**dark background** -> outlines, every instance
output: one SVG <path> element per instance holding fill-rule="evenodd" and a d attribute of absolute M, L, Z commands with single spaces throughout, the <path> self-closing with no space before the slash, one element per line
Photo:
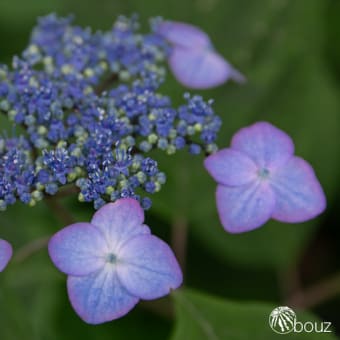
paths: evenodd
<path fill-rule="evenodd" d="M 0 62 L 9 63 L 13 54 L 19 54 L 25 46 L 37 17 L 53 12 L 63 15 L 74 13 L 78 24 L 99 29 L 109 29 L 117 15 L 139 13 L 143 29 L 147 29 L 147 18 L 160 15 L 168 19 L 188 22 L 199 26 L 209 34 L 217 50 L 249 79 L 245 85 L 229 83 L 216 89 L 200 92 L 206 99 L 214 98 L 216 112 L 222 117 L 223 126 L 219 136 L 219 147 L 228 146 L 232 135 L 241 127 L 259 120 L 270 121 L 290 134 L 295 141 L 296 153 L 312 163 L 328 198 L 328 210 L 314 221 L 296 225 L 284 224 L 272 221 L 256 231 L 239 235 L 228 235 L 221 227 L 216 212 L 214 195 L 215 185 L 202 166 L 203 157 L 189 156 L 185 151 L 173 156 L 157 155 L 160 168 L 168 174 L 168 181 L 161 193 L 153 195 L 153 208 L 147 212 L 147 221 L 153 232 L 172 244 L 183 265 L 185 276 L 185 285 L 201 293 L 213 295 L 222 303 L 228 300 L 240 302 L 254 301 L 269 303 L 275 306 L 288 304 L 309 309 L 322 320 L 331 321 L 340 333 L 340 284 L 340 232 L 338 218 L 340 207 L 340 43 L 340 2 L 335 0 L 174 0 L 168 1 L 142 0 L 0 0 Z M 16 256 L 4 273 L 0 274 L 0 339 L 151 339 L 200 339 L 193 330 L 183 330 L 181 322 L 190 323 L 190 313 L 177 308 L 177 322 L 175 331 L 170 299 L 142 303 L 126 317 L 108 324 L 94 327 L 86 325 L 75 315 L 67 300 L 64 276 L 53 267 L 44 248 L 29 255 L 25 253 L 27 243 L 39 249 L 45 237 L 55 232 L 64 225 L 52 215 L 43 202 L 31 209 L 19 204 L 0 214 L 0 234 L 14 245 Z M 62 202 L 79 220 L 88 221 L 94 210 L 89 205 L 76 203 L 76 196 Z M 179 104 L 186 89 L 179 85 L 169 72 L 168 79 L 160 91 L 171 97 L 175 105 Z M 224 336 L 220 329 L 232 322 L 233 308 L 225 305 L 223 310 L 229 315 L 216 326 L 221 339 L 249 339 L 241 333 L 249 326 L 247 321 L 239 326 L 240 334 Z M 269 327 L 259 324 L 258 329 Z"/>

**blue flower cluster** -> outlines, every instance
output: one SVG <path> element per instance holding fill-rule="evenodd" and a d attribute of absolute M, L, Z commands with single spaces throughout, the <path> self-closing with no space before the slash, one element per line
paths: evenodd
<path fill-rule="evenodd" d="M 23 203 L 32 204 L 33 198 L 40 199 L 41 194 L 38 190 L 31 189 L 35 176 L 34 174 L 35 170 L 31 158 L 31 149 L 28 141 L 23 137 L 17 138 L 0 138 L 0 155 L 1 159 L 0 166 L 0 210 L 5 210 L 8 204 L 14 204 L 18 196 Z"/>
<path fill-rule="evenodd" d="M 216 152 L 215 138 L 221 123 L 211 108 L 211 102 L 206 102 L 199 96 L 184 95 L 185 103 L 174 109 L 169 98 L 157 92 L 165 76 L 164 64 L 170 49 L 165 39 L 155 31 L 144 35 L 138 32 L 138 23 L 136 18 L 119 17 L 112 29 L 106 32 L 93 32 L 89 29 L 72 25 L 72 17 L 60 18 L 53 14 L 40 19 L 31 36 L 30 43 L 20 57 L 14 57 L 11 68 L 0 64 L 0 112 L 8 117 L 22 134 L 18 137 L 0 139 L 0 210 L 19 199 L 25 203 L 32 205 L 46 195 L 54 195 L 64 186 L 71 186 L 77 190 L 80 201 L 93 202 L 96 210 L 107 202 L 130 196 L 139 200 L 145 210 L 151 206 L 150 198 L 141 197 L 143 191 L 151 194 L 160 190 L 165 181 L 165 174 L 159 171 L 157 162 L 145 154 L 154 149 L 162 149 L 169 155 L 186 146 L 192 154 Z"/>

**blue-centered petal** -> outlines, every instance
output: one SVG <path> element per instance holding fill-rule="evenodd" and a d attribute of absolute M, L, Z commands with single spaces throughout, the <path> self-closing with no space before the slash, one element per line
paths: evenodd
<path fill-rule="evenodd" d="M 271 188 L 267 181 L 258 180 L 251 183 L 234 187 L 228 187 L 223 185 L 219 185 L 216 192 L 217 208 L 221 222 L 225 230 L 232 233 L 239 233 L 255 229 L 259 227 L 263 224 L 268 221 L 272 214 L 275 204 L 275 197 Z"/>
<path fill-rule="evenodd" d="M 243 128 L 233 136 L 231 145 L 232 149 L 242 152 L 249 156 L 259 167 L 271 170 L 276 169 L 283 165 L 293 156 L 294 150 L 294 145 L 292 140 L 286 133 L 267 122 L 259 122 L 247 127 Z"/>
<path fill-rule="evenodd" d="M 274 174 L 271 180 L 272 186 L 276 196 L 276 203 L 272 218 L 284 222 L 289 222 L 293 223 L 298 222 L 302 222 L 313 218 L 323 212 L 326 206 L 326 200 L 325 195 L 312 167 L 304 160 L 298 157 L 294 157 L 289 160 L 287 164 L 281 168 L 278 172 Z"/>
<path fill-rule="evenodd" d="M 227 148 L 228 149 L 223 149 L 207 157 L 204 162 L 205 167 L 213 178 L 219 183 L 221 184 L 233 186 L 245 184 L 255 180 L 258 176 L 257 174 L 258 168 L 252 159 L 246 155 L 240 152 Z"/>
<path fill-rule="evenodd" d="M 92 324 L 98 324 L 110 321 L 119 318 L 126 314 L 135 306 L 138 301 L 138 298 L 130 294 L 121 284 L 118 278 L 114 266 L 110 264 L 106 264 L 105 268 L 86 276 L 82 276 L 78 277 L 74 276 L 69 276 L 67 282 L 67 286 L 69 298 L 73 307 L 79 316 L 86 322 Z"/>
<path fill-rule="evenodd" d="M 74 275 L 85 275 L 94 272 L 105 265 L 105 256 L 108 252 L 108 246 L 101 232 L 89 223 L 76 223 L 65 228 L 56 233 L 49 241 L 48 250 L 51 258 L 53 262 L 59 270 L 67 274 Z"/>
<path fill-rule="evenodd" d="M 117 269 L 118 276 L 123 285 L 130 293 L 143 299 L 152 299 L 161 297 L 169 293 L 171 289 L 176 289 L 182 284 L 182 273 L 178 263 L 172 251 L 168 245 L 157 237 L 150 235 L 145 235 L 136 237 L 128 241 L 121 249 L 118 256 L 119 262 Z"/>
<path fill-rule="evenodd" d="M 105 237 L 112 250 L 116 251 L 122 244 L 131 238 L 143 234 L 150 234 L 150 229 L 145 225 L 143 225 L 144 219 L 144 212 L 137 200 L 131 198 L 121 199 L 113 203 L 108 203 L 97 211 L 90 222 L 101 231 Z"/>

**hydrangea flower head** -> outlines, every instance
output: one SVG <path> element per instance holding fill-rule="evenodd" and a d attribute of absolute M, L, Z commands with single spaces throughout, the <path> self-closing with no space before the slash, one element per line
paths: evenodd
<path fill-rule="evenodd" d="M 294 155 L 294 145 L 292 140 L 286 133 L 267 122 L 258 122 L 237 132 L 232 139 L 230 148 L 223 149 L 205 159 L 205 167 L 212 176 L 218 183 L 216 194 L 217 207 L 222 224 L 227 231 L 234 233 L 239 233 L 258 228 L 271 218 L 283 222 L 294 223 L 303 222 L 313 218 L 322 213 L 326 205 L 325 195 L 311 165 L 301 158 Z"/>
<path fill-rule="evenodd" d="M 0 272 L 2 272 L 4 270 L 12 256 L 12 248 L 10 244 L 6 241 L 2 239 L 0 239 Z"/>
<path fill-rule="evenodd" d="M 171 289 L 179 287 L 182 282 L 182 274 L 176 259 L 168 245 L 158 238 L 152 235 L 148 226 L 144 225 L 144 213 L 138 202 L 131 198 L 125 198 L 105 205 L 95 213 L 90 223 L 77 223 L 64 228 L 53 236 L 49 243 L 49 254 L 56 267 L 68 275 L 67 286 L 70 301 L 75 310 L 84 321 L 91 324 L 97 324 L 113 320 L 122 316 L 129 312 L 136 304 L 141 299 L 149 300 L 161 297 L 169 293 Z"/>
<path fill-rule="evenodd" d="M 189 24 L 171 21 L 164 21 L 157 27 L 157 32 L 165 38 L 173 47 L 169 57 L 169 65 L 174 75 L 178 81 L 189 88 L 198 89 L 204 89 L 218 86 L 224 83 L 230 79 L 241 83 L 245 81 L 245 77 L 240 72 L 235 69 L 219 54 L 215 51 L 210 40 L 209 36 L 198 28 Z"/>
<path fill-rule="evenodd" d="M 155 32 L 140 34 L 136 17 L 127 18 L 120 16 L 114 24 L 112 29 L 96 32 L 74 25 L 71 17 L 61 18 L 53 14 L 39 19 L 38 24 L 33 30 L 28 46 L 19 57 L 14 57 L 11 66 L 0 65 L 0 112 L 15 126 L 20 126 L 24 133 L 10 138 L 0 137 L 0 210 L 4 210 L 18 200 L 32 206 L 45 197 L 55 195 L 66 185 L 78 194 L 79 202 L 92 202 L 96 210 L 106 203 L 129 197 L 139 200 L 144 209 L 151 208 L 151 200 L 147 195 L 160 191 L 166 180 L 165 174 L 158 169 L 157 162 L 148 155 L 151 150 L 159 149 L 170 155 L 187 148 L 191 154 L 210 153 L 216 149 L 215 140 L 221 124 L 220 117 L 215 114 L 210 101 L 206 102 L 199 96 L 184 96 L 185 103 L 175 108 L 170 98 L 159 91 L 166 71 L 163 65 L 168 55 L 169 45 L 165 38 Z"/>

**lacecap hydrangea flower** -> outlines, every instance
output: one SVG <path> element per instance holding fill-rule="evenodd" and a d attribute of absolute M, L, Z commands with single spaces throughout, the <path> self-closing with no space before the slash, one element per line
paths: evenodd
<path fill-rule="evenodd" d="M 10 260 L 12 256 L 12 246 L 6 241 L 2 239 L 0 239 L 0 272 L 2 272 L 5 268 Z"/>
<path fill-rule="evenodd" d="M 206 158 L 205 167 L 218 184 L 216 193 L 217 207 L 221 222 L 224 228 L 231 233 L 239 233 L 258 228 L 271 218 L 283 222 L 294 223 L 306 221 L 315 217 L 324 211 L 326 204 L 325 195 L 311 165 L 301 158 L 294 155 L 294 145 L 292 140 L 286 133 L 267 122 L 258 122 L 237 132 L 232 139 L 230 148 L 225 148 Z"/>
<path fill-rule="evenodd" d="M 198 89 L 203 89 L 215 87 L 220 85 L 231 79 L 242 84 L 246 80 L 244 76 L 232 66 L 219 54 L 215 50 L 208 35 L 197 27 L 186 23 L 171 21 L 163 21 L 156 25 L 156 31 L 161 35 L 171 44 L 172 48 L 168 60 L 171 70 L 178 81 L 189 88 Z"/>
<path fill-rule="evenodd" d="M 104 206 L 95 213 L 90 223 L 79 223 L 73 224 L 56 233 L 50 240 L 48 249 L 51 258 L 57 268 L 68 275 L 67 284 L 68 294 L 73 308 L 84 321 L 91 324 L 98 324 L 116 319 L 128 313 L 137 303 L 140 299 L 149 300 L 161 297 L 182 284 L 182 274 L 174 254 L 166 243 L 151 234 L 149 227 L 144 224 L 144 211 L 136 200 L 129 198 L 125 198 Z"/>
<path fill-rule="evenodd" d="M 21 55 L 14 57 L 11 67 L 0 65 L 0 113 L 7 117 L 14 126 L 20 126 L 20 131 L 24 131 L 23 135 L 0 138 L 0 211 L 19 200 L 31 206 L 45 197 L 55 195 L 64 187 L 77 194 L 80 202 L 93 202 L 95 209 L 121 198 L 131 197 L 139 200 L 144 209 L 150 208 L 152 202 L 146 195 L 158 192 L 166 180 L 166 176 L 158 167 L 158 162 L 148 155 L 151 150 L 159 149 L 170 155 L 185 148 L 192 154 L 211 153 L 217 149 L 215 144 L 216 136 L 221 124 L 220 118 L 214 113 L 210 101 L 206 102 L 199 96 L 185 95 L 185 103 L 174 108 L 169 97 L 158 92 L 165 75 L 164 65 L 168 56 L 169 45 L 165 38 L 154 31 L 141 35 L 136 18 L 119 17 L 110 30 L 95 32 L 72 24 L 72 17 L 60 18 L 53 14 L 39 19 L 38 24 L 33 30 L 28 46 Z"/>

